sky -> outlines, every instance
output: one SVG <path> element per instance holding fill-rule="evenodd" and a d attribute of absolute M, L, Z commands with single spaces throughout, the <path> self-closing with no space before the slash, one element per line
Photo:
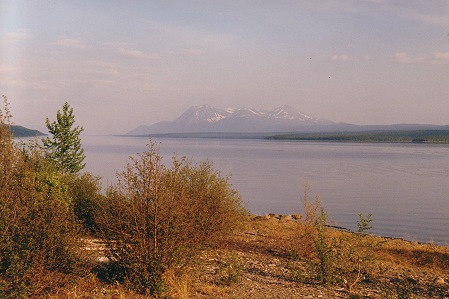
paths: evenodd
<path fill-rule="evenodd" d="M 271 109 L 285 104 L 318 118 L 357 124 L 423 123 L 449 125 L 449 0 L 265 0 L 110 0 L 106 1 L 92 0 L 0 0 L 0 94 L 7 96 L 11 105 L 14 123 L 46 132 L 45 118 L 54 119 L 66 100 L 74 110 L 76 124 L 84 127 L 86 134 L 121 134 L 140 126 L 176 118 L 191 106 L 206 104 L 220 108 L 244 108 Z"/>

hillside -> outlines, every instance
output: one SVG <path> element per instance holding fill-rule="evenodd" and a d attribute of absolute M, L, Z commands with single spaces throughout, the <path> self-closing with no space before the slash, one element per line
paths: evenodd
<path fill-rule="evenodd" d="M 12 132 L 14 137 L 28 137 L 41 136 L 46 135 L 41 132 L 37 130 L 30 129 L 22 126 L 16 125 L 12 125 L 11 128 L 11 132 Z"/>

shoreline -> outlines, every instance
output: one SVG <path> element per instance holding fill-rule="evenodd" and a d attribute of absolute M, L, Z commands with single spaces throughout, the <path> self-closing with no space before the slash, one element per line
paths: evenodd
<path fill-rule="evenodd" d="M 267 220 L 271 219 L 281 221 L 288 221 L 301 222 L 302 215 L 298 214 L 280 214 L 272 213 L 262 214 L 257 214 L 249 213 L 249 220 Z M 411 240 L 401 237 L 389 236 L 367 233 L 367 235 L 382 238 L 386 240 L 393 240 L 407 242 L 412 244 L 423 245 L 434 245 L 449 248 L 449 245 L 439 244 L 432 242 L 415 241 Z M 358 233 L 348 228 L 343 227 L 335 225 L 326 224 L 325 227 L 335 230 L 347 233 L 352 233 L 356 234 Z"/>

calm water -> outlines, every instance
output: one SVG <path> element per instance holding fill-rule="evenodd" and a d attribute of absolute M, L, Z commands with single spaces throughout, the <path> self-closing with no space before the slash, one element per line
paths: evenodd
<path fill-rule="evenodd" d="M 175 153 L 179 156 L 186 156 L 196 161 L 210 160 L 223 175 L 232 175 L 231 182 L 240 193 L 251 213 L 264 214 L 269 212 L 286 214 L 302 212 L 300 200 L 304 184 L 308 183 L 312 188 L 313 193 L 319 193 L 323 205 L 336 225 L 355 229 L 359 213 L 373 213 L 373 233 L 388 236 L 402 237 L 411 240 L 426 242 L 432 241 L 439 244 L 449 245 L 449 146 L 409 144 L 360 144 L 270 141 L 258 140 L 180 139 L 162 139 L 156 140 L 161 143 L 161 154 L 168 159 Z M 102 176 L 105 185 L 115 182 L 115 171 L 123 169 L 128 156 L 144 151 L 148 138 L 129 138 L 105 136 L 83 136 L 83 144 L 87 157 L 87 170 Z"/>

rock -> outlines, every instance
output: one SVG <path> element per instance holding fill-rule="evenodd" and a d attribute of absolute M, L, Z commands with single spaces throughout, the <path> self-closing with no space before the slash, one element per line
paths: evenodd
<path fill-rule="evenodd" d="M 391 278 L 390 281 L 392 283 L 401 283 L 402 282 L 401 279 L 397 278 Z"/>
<path fill-rule="evenodd" d="M 104 263 L 109 263 L 110 260 L 108 260 L 110 259 L 104 256 L 97 257 L 97 262 Z"/>
<path fill-rule="evenodd" d="M 271 218 L 270 216 L 266 215 L 262 216 L 255 216 L 253 219 L 253 221 L 258 221 L 267 220 Z"/>
<path fill-rule="evenodd" d="M 298 214 L 293 214 L 291 215 L 292 219 L 297 220 L 298 220 L 302 219 L 302 215 Z"/>
<path fill-rule="evenodd" d="M 292 216 L 290 215 L 281 215 L 280 218 L 281 221 L 290 221 L 292 220 Z"/>
<path fill-rule="evenodd" d="M 271 213 L 267 215 L 271 218 L 278 219 L 278 220 L 282 217 L 280 216 L 282 215 Z"/>

